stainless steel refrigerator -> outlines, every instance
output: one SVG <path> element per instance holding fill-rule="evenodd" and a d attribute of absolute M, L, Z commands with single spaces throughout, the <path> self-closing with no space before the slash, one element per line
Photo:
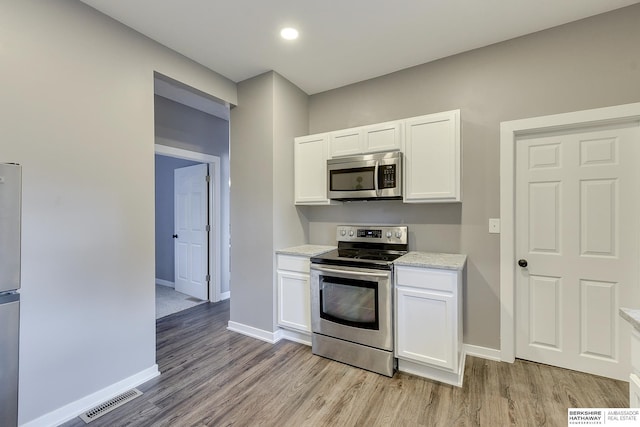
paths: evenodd
<path fill-rule="evenodd" d="M 0 164 L 0 426 L 17 426 L 18 410 L 18 376 L 20 295 L 18 291 L 20 287 L 21 219 L 21 167 L 16 164 Z"/>

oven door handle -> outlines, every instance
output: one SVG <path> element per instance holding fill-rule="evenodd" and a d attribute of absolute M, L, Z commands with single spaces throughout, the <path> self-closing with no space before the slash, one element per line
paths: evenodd
<path fill-rule="evenodd" d="M 311 269 L 316 270 L 321 272 L 330 273 L 342 274 L 358 276 L 364 276 L 384 278 L 390 277 L 388 273 L 379 273 L 358 271 L 348 270 L 343 270 L 335 269 L 324 267 L 313 265 L 315 266 L 311 266 Z"/>

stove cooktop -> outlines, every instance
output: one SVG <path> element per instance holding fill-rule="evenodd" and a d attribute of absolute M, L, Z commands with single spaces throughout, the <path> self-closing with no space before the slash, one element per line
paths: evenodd
<path fill-rule="evenodd" d="M 328 260 L 335 259 L 370 261 L 391 262 L 407 253 L 407 251 L 395 250 L 382 250 L 360 249 L 337 249 L 314 257 L 314 259 Z"/>
<path fill-rule="evenodd" d="M 406 251 L 393 251 L 379 252 L 364 250 L 345 250 L 337 249 L 327 253 L 311 258 L 311 262 L 317 264 L 334 265 L 366 268 L 381 269 L 390 269 L 394 260 L 407 253 Z"/>
<path fill-rule="evenodd" d="M 337 231 L 338 249 L 311 258 L 311 263 L 381 269 L 390 269 L 393 261 L 407 253 L 408 248 L 407 241 L 407 226 L 338 226 Z"/>

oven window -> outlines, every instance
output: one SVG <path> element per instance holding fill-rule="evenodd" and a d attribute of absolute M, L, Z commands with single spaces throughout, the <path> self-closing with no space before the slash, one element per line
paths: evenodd
<path fill-rule="evenodd" d="M 375 168 L 373 167 L 366 167 L 341 170 L 334 170 L 330 171 L 330 191 L 358 191 L 375 190 L 374 181 L 374 176 Z"/>
<path fill-rule="evenodd" d="M 378 298 L 378 283 L 374 282 L 334 277 L 321 276 L 320 297 L 320 317 L 333 322 L 355 327 L 369 329 L 379 329 Z"/>

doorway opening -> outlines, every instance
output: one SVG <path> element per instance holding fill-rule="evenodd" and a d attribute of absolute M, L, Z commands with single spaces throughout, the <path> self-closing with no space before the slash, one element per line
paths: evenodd
<path fill-rule="evenodd" d="M 221 213 L 220 204 L 220 158 L 216 157 L 160 145 L 156 145 L 155 165 L 156 171 L 156 285 L 164 288 L 156 288 L 157 318 L 191 307 L 205 301 L 215 302 L 229 297 L 229 290 L 223 291 L 221 281 L 220 238 L 219 234 Z M 192 267 L 176 256 L 176 247 L 180 247 L 178 236 L 183 234 L 175 225 L 181 223 L 179 209 L 176 209 L 177 193 L 174 186 L 176 171 L 180 172 L 187 171 L 194 167 L 208 167 L 209 187 L 203 203 L 194 203 L 202 212 L 193 212 L 193 216 L 204 217 L 210 231 L 206 233 L 203 227 L 203 239 L 207 240 L 201 249 L 203 259 L 198 263 L 205 265 L 195 267 L 195 272 L 190 271 Z M 206 288 L 201 292 L 182 289 L 180 271 L 186 271 L 189 277 L 194 276 L 193 282 L 202 283 Z M 189 256 L 196 255 L 196 250 L 189 249 Z M 199 260 L 193 259 L 193 265 Z"/>
<path fill-rule="evenodd" d="M 208 301 L 215 302 L 230 298 L 229 281 L 229 127 L 229 106 L 188 87 L 156 73 L 154 81 L 154 100 L 156 199 L 156 318 Z M 203 231 L 197 242 L 186 242 L 192 246 L 185 246 L 185 232 L 178 233 L 175 218 L 185 218 L 182 214 L 174 215 L 176 208 L 184 198 L 175 191 L 175 179 L 183 179 L 189 169 L 203 171 L 209 177 L 198 199 L 190 201 L 188 210 L 197 216 Z M 194 290 L 192 285 L 197 282 L 201 285 L 199 291 L 195 293 L 182 286 L 183 295 L 171 303 L 172 307 L 159 309 L 158 301 L 170 291 L 170 296 L 176 297 L 176 284 L 184 284 L 184 271 L 193 279 L 186 288 Z"/>

